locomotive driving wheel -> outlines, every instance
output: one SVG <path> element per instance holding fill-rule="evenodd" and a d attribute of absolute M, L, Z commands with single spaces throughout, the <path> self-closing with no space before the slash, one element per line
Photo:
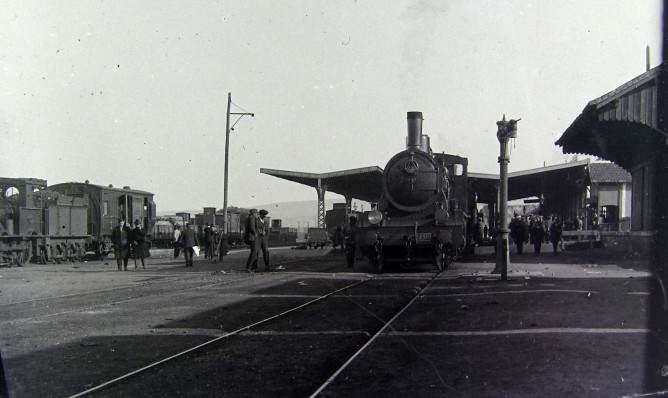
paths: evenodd
<path fill-rule="evenodd" d="M 26 263 L 28 258 L 28 254 L 27 250 L 20 250 L 12 253 L 12 259 L 13 265 L 21 267 L 22 266 Z"/>

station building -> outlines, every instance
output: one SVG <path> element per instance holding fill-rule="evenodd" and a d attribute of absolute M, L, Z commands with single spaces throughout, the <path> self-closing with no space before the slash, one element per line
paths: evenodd
<path fill-rule="evenodd" d="M 649 252 L 657 239 L 665 241 L 663 234 L 666 229 L 667 211 L 665 204 L 668 163 L 668 135 L 666 128 L 666 69 L 666 61 L 598 98 L 591 100 L 555 144 L 562 147 L 564 153 L 586 154 L 611 161 L 631 174 L 631 194 L 630 231 L 603 232 L 601 237 L 605 246 L 623 248 L 628 251 Z M 600 200 L 607 196 L 598 189 L 596 197 Z M 625 202 L 622 210 L 626 211 L 629 205 Z M 628 184 L 626 180 L 620 183 Z"/>

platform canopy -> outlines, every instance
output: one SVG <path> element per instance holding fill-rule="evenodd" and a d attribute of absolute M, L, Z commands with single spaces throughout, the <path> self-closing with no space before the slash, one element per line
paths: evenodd
<path fill-rule="evenodd" d="M 591 155 L 612 161 L 628 171 L 662 149 L 666 142 L 667 135 L 660 126 L 662 122 L 659 113 L 660 84 L 665 75 L 667 63 L 666 62 L 648 71 L 606 94 L 589 102 L 581 113 L 554 144 L 561 146 L 564 153 L 578 153 Z"/>
<path fill-rule="evenodd" d="M 336 193 L 348 198 L 354 198 L 370 202 L 377 201 L 382 193 L 382 181 L 383 169 L 377 166 L 368 167 L 325 173 L 313 173 L 260 168 L 261 173 L 273 176 L 312 187 L 317 189 L 319 183 L 326 191 Z M 588 171 L 589 159 L 534 169 L 509 173 L 508 179 L 509 183 L 508 194 L 508 200 L 554 195 L 559 192 L 570 191 L 581 189 L 585 185 L 589 184 Z M 468 178 L 470 187 L 472 191 L 477 193 L 479 203 L 496 203 L 499 176 L 494 174 L 469 173 Z"/>
<path fill-rule="evenodd" d="M 508 200 L 514 200 L 533 197 L 547 196 L 556 197 L 560 192 L 581 190 L 584 186 L 589 184 L 589 176 L 588 172 L 589 160 L 582 160 L 539 168 L 508 173 Z M 492 174 L 468 173 L 468 179 L 471 190 L 477 193 L 479 203 L 495 203 L 497 199 L 497 192 L 500 176 Z"/>
<path fill-rule="evenodd" d="M 384 170 L 377 166 L 366 167 L 325 173 L 315 173 L 280 170 L 261 168 L 260 173 L 269 175 L 305 185 L 310 186 L 316 189 L 320 187 L 327 191 L 339 194 L 345 197 L 358 199 L 369 202 L 378 200 L 382 191 L 381 179 Z"/>

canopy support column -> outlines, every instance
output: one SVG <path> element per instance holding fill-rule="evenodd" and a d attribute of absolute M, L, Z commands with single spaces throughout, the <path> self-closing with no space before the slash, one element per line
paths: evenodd
<path fill-rule="evenodd" d="M 316 189 L 318 196 L 318 228 L 326 228 L 325 221 L 325 200 L 324 202 L 325 193 L 327 190 L 327 186 L 322 184 L 322 179 L 318 177 L 318 184 Z"/>
<path fill-rule="evenodd" d="M 350 216 L 351 214 L 352 216 L 352 196 L 344 196 L 345 201 L 346 205 L 346 213 L 345 222 L 347 223 Z"/>

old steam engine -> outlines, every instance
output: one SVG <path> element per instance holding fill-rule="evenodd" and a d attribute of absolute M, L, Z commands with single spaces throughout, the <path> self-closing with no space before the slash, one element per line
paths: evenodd
<path fill-rule="evenodd" d="M 407 112 L 408 130 L 406 149 L 393 156 L 386 165 L 382 178 L 382 193 L 380 199 L 368 216 L 371 225 L 355 228 L 356 259 L 369 258 L 377 272 L 383 272 L 384 267 L 391 263 L 407 264 L 432 263 L 440 270 L 445 269 L 465 248 L 467 239 L 468 205 L 467 158 L 445 154 L 434 154 L 431 149 L 429 137 L 422 134 L 422 112 Z"/>

